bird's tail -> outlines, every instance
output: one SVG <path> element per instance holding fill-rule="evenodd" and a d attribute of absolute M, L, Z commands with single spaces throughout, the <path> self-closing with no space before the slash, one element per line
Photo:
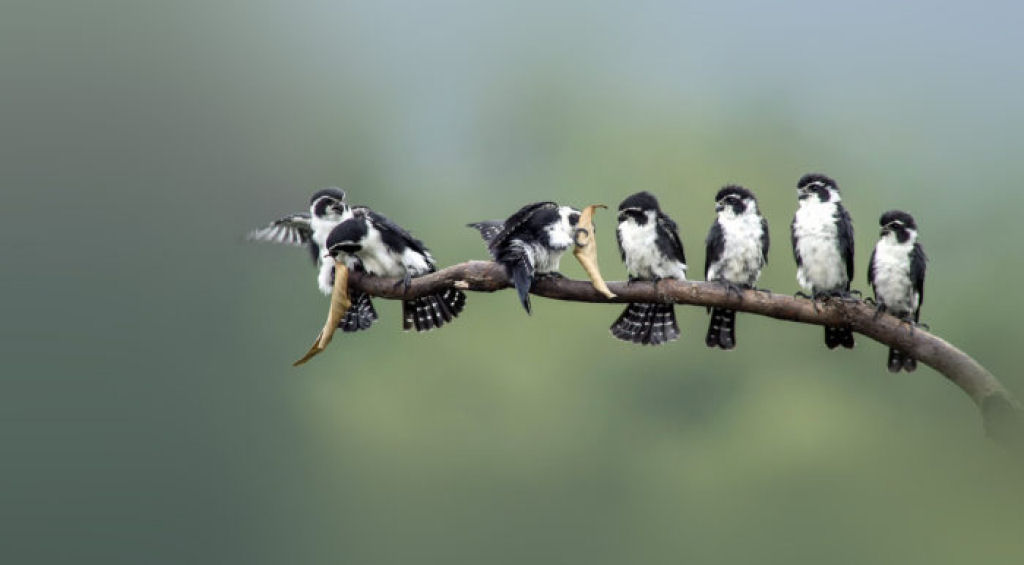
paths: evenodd
<path fill-rule="evenodd" d="M 466 296 L 462 291 L 454 289 L 447 289 L 442 292 L 410 300 L 403 301 L 403 330 L 415 329 L 417 331 L 426 331 L 438 328 L 451 321 L 461 313 L 465 306 Z"/>
<path fill-rule="evenodd" d="M 531 312 L 531 305 L 529 293 L 532 287 L 533 282 L 534 268 L 529 258 L 522 250 L 516 249 L 505 250 L 496 260 L 503 264 L 516 289 L 520 302 L 529 315 Z"/>
<path fill-rule="evenodd" d="M 369 329 L 378 318 L 372 302 L 368 294 L 358 291 L 352 290 L 350 294 L 351 306 L 339 323 L 338 328 L 345 332 L 354 332 Z"/>
<path fill-rule="evenodd" d="M 735 328 L 735 318 L 736 314 L 735 310 L 720 308 L 712 308 L 708 332 L 706 338 L 706 344 L 710 347 L 718 347 L 722 349 L 730 349 L 734 348 L 736 343 Z"/>
<path fill-rule="evenodd" d="M 916 370 L 917 364 L 916 360 L 907 352 L 892 348 L 890 348 L 888 358 L 888 368 L 890 372 L 897 373 L 903 370 L 910 372 Z"/>
<path fill-rule="evenodd" d="M 618 339 L 634 343 L 648 345 L 658 345 L 678 339 L 680 332 L 676 321 L 673 304 L 659 303 L 630 303 L 610 328 L 612 334 Z"/>
<path fill-rule="evenodd" d="M 834 349 L 840 345 L 846 348 L 854 348 L 854 338 L 851 326 L 833 327 L 826 326 L 824 330 L 825 334 L 825 340 L 826 346 L 830 349 Z"/>

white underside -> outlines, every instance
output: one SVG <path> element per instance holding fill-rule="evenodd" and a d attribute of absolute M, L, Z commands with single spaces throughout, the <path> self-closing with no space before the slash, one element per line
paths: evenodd
<path fill-rule="evenodd" d="M 764 265 L 764 260 L 761 244 L 763 229 L 760 216 L 752 213 L 743 214 L 738 216 L 727 210 L 719 214 L 718 221 L 722 228 L 725 244 L 720 260 L 710 265 L 706 274 L 707 280 L 724 280 L 737 284 L 754 285 L 758 280 Z"/>
<path fill-rule="evenodd" d="M 903 244 L 892 241 L 891 236 L 880 239 L 875 248 L 874 259 L 874 290 L 876 299 L 885 305 L 888 310 L 898 315 L 908 315 L 917 310 L 920 299 L 919 295 L 914 289 L 910 274 L 911 254 L 913 250 L 913 242 L 909 241 Z"/>
<path fill-rule="evenodd" d="M 801 202 L 795 216 L 794 231 L 797 251 L 801 257 L 802 265 L 797 268 L 797 281 L 803 290 L 810 293 L 831 291 L 845 288 L 848 282 L 845 263 L 839 251 L 836 214 L 836 205 L 832 202 L 821 202 L 816 199 L 808 199 Z"/>
<path fill-rule="evenodd" d="M 672 278 L 682 280 L 686 279 L 686 265 L 681 262 L 664 257 L 657 247 L 657 233 L 656 220 L 652 217 L 643 225 L 638 225 L 633 218 L 629 218 L 619 224 L 618 231 L 628 275 L 633 278 L 644 280 L 649 280 L 657 278 Z M 649 216 L 655 215 L 651 212 Z"/>

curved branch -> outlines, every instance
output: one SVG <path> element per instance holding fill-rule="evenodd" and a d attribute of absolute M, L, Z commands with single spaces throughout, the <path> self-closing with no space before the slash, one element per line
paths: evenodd
<path fill-rule="evenodd" d="M 874 307 L 860 300 L 832 300 L 825 303 L 762 291 L 747 290 L 738 295 L 715 283 L 666 280 L 658 282 L 609 282 L 608 287 L 618 296 L 608 299 L 586 281 L 546 278 L 536 281 L 530 293 L 556 300 L 599 303 L 664 302 L 713 307 L 717 306 L 794 322 L 822 325 L 851 325 L 855 331 L 883 344 L 910 352 L 912 356 L 939 372 L 964 391 L 981 410 L 986 433 L 1000 442 L 1018 441 L 1022 437 L 1020 404 L 994 376 L 975 360 L 943 339 L 920 328 L 913 329 L 906 323 L 888 314 L 877 316 Z M 378 278 L 355 272 L 351 273 L 350 286 L 378 297 L 394 299 L 411 299 L 453 287 L 472 291 L 493 292 L 513 286 L 503 267 L 497 263 L 485 261 L 469 261 L 414 279 L 407 292 L 393 279 Z"/>

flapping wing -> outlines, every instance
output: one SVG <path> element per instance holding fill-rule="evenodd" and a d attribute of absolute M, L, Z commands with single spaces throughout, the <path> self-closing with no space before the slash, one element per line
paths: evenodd
<path fill-rule="evenodd" d="M 685 264 L 686 262 L 684 248 L 678 233 L 678 229 L 677 225 L 673 220 L 663 213 L 659 213 L 657 217 L 657 230 L 660 237 L 657 240 L 661 248 L 661 242 L 665 242 L 664 248 L 660 249 L 663 254 Z"/>
<path fill-rule="evenodd" d="M 298 213 L 277 220 L 262 228 L 250 231 L 246 238 L 251 241 L 264 241 L 297 246 L 303 246 L 308 244 L 313 234 L 313 230 L 310 224 L 310 217 L 308 213 Z"/>

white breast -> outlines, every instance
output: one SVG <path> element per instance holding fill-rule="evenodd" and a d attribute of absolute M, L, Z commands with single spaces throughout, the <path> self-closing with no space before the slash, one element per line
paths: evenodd
<path fill-rule="evenodd" d="M 845 262 L 839 252 L 835 203 L 829 202 L 823 203 L 816 199 L 809 199 L 802 202 L 796 213 L 794 223 L 794 234 L 796 238 L 796 249 L 803 263 L 797 269 L 797 282 L 807 292 L 821 292 L 845 288 L 848 283 Z"/>
<path fill-rule="evenodd" d="M 627 270 L 630 277 L 646 280 L 657 278 L 673 278 L 681 280 L 686 280 L 686 264 L 664 257 L 658 249 L 656 241 L 657 235 L 656 220 L 653 212 L 648 212 L 649 220 L 643 225 L 638 225 L 633 218 L 629 218 L 619 224 L 617 228 Z"/>
<path fill-rule="evenodd" d="M 904 316 L 916 311 L 920 298 L 914 289 L 910 274 L 911 253 L 913 249 L 913 243 L 909 241 L 903 244 L 892 241 L 890 237 L 884 237 L 876 244 L 873 263 L 874 275 L 873 283 L 876 299 L 885 304 L 888 309 L 895 314 Z"/>
<path fill-rule="evenodd" d="M 755 214 L 745 214 L 737 216 L 727 212 L 719 215 L 718 221 L 722 228 L 725 243 L 723 253 L 719 261 L 710 265 L 707 275 L 708 280 L 723 279 L 737 284 L 754 285 L 758 279 L 764 264 L 761 240 L 763 229 L 760 217 Z"/>

